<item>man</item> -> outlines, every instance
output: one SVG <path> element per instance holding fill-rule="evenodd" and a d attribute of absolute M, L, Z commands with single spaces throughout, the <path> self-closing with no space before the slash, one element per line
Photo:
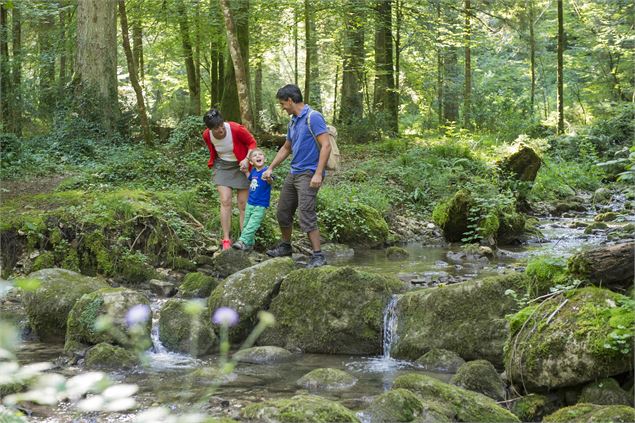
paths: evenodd
<path fill-rule="evenodd" d="M 280 105 L 291 117 L 285 142 L 278 152 L 267 170 L 261 177 L 266 180 L 271 180 L 273 170 L 291 154 L 292 156 L 290 173 L 285 179 L 278 202 L 277 217 L 283 240 L 275 247 L 266 252 L 270 257 L 292 256 L 291 240 L 293 220 L 296 209 L 298 209 L 300 227 L 303 232 L 307 233 L 313 252 L 306 268 L 318 267 L 326 264 L 325 256 L 321 251 L 320 236 L 317 224 L 316 203 L 317 193 L 322 184 L 326 165 L 331 149 L 326 122 L 321 114 L 304 104 L 301 90 L 295 85 L 289 84 L 279 89 L 276 96 Z"/>

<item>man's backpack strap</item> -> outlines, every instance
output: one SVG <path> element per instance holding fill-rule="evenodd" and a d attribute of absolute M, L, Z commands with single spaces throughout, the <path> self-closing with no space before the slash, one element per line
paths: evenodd
<path fill-rule="evenodd" d="M 316 111 L 312 110 L 311 110 L 308 115 L 307 118 L 307 125 L 309 130 L 315 141 L 318 146 L 319 150 L 321 147 L 321 146 L 317 140 L 317 138 L 314 133 L 311 127 L 310 119 L 311 115 Z"/>

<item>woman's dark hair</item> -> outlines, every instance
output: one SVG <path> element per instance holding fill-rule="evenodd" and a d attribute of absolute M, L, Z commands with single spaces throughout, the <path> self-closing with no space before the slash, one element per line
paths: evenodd
<path fill-rule="evenodd" d="M 301 91 L 298 86 L 292 84 L 288 84 L 279 89 L 276 94 L 276 98 L 280 100 L 288 100 L 289 98 L 295 103 L 302 103 L 303 99 Z"/>
<path fill-rule="evenodd" d="M 204 115 L 203 119 L 206 126 L 210 130 L 218 127 L 224 123 L 224 120 L 220 112 L 216 109 L 211 109 Z"/>

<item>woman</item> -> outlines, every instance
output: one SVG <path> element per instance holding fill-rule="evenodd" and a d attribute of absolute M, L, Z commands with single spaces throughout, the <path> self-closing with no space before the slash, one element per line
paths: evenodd
<path fill-rule="evenodd" d="M 222 249 L 225 250 L 231 248 L 230 233 L 233 189 L 237 191 L 237 201 L 240 214 L 240 227 L 242 231 L 245 208 L 248 196 L 249 181 L 243 172 L 247 172 L 249 167 L 248 153 L 256 147 L 256 141 L 250 132 L 240 124 L 233 122 L 225 122 L 219 111 L 211 108 L 204 116 L 204 121 L 207 128 L 203 133 L 203 138 L 207 145 L 210 152 L 210 158 L 208 162 L 208 168 L 213 168 L 213 181 L 219 193 L 220 201 L 220 217 L 223 234 Z"/>

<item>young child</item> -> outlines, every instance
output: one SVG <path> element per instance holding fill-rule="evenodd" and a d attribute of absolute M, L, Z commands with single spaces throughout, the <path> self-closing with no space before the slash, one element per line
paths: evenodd
<path fill-rule="evenodd" d="M 265 156 L 262 150 L 257 148 L 251 151 L 248 158 L 253 167 L 248 176 L 250 181 L 249 194 L 244 219 L 242 232 L 239 240 L 233 244 L 233 248 L 245 251 L 252 249 L 255 242 L 255 235 L 270 204 L 271 187 L 270 183 L 262 179 L 262 175 L 268 168 L 265 164 Z"/>

